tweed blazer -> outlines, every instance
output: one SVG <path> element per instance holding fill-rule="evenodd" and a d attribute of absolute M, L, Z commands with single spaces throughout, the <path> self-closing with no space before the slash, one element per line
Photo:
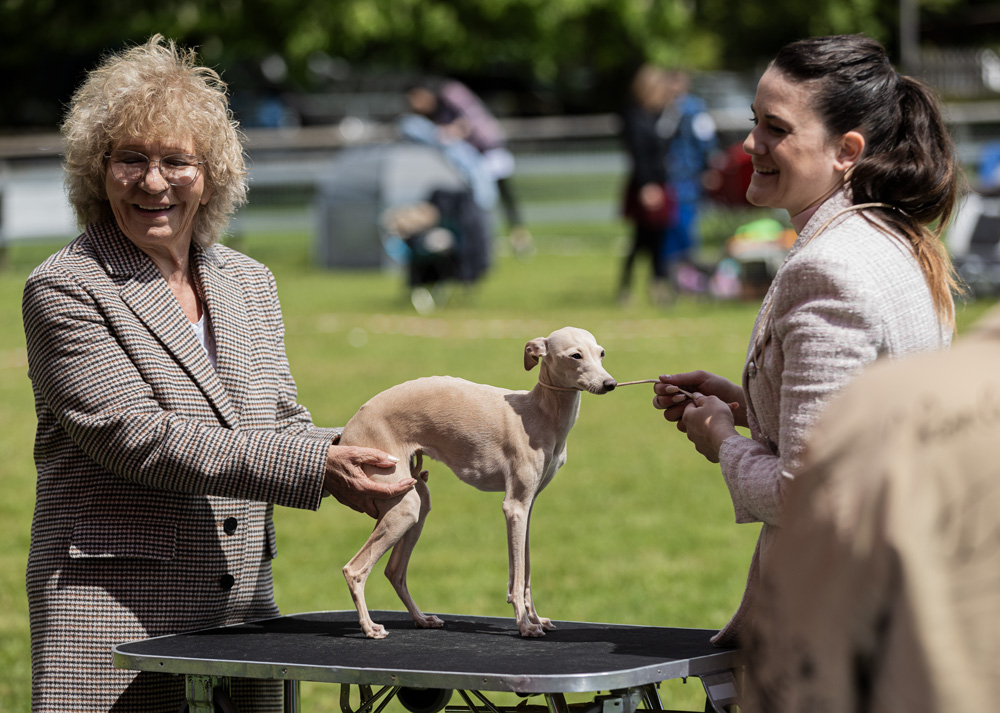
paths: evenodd
<path fill-rule="evenodd" d="M 942 348 L 950 343 L 951 333 L 938 319 L 928 285 L 908 241 L 885 228 L 876 227 L 858 210 L 843 212 L 853 204 L 847 191 L 841 190 L 820 206 L 799 235 L 764 299 L 751 335 L 742 380 L 747 406 L 750 437 L 732 436 L 721 445 L 720 462 L 738 523 L 763 522 L 751 565 L 744 597 L 734 617 L 714 639 L 719 644 L 733 644 L 748 613 L 751 595 L 758 581 L 761 558 L 765 556 L 781 518 L 785 490 L 801 462 L 806 438 L 828 400 L 868 365 L 879 359 Z"/>
<path fill-rule="evenodd" d="M 38 423 L 34 454 L 38 476 L 27 576 L 32 641 L 33 707 L 34 711 L 176 711 L 184 697 L 182 678 L 113 669 L 111 646 L 122 641 L 275 615 L 270 561 L 276 553 L 271 504 L 315 510 L 320 505 L 327 449 L 336 431 L 314 427 L 308 411 L 299 404 L 284 350 L 284 331 L 274 278 L 265 267 L 226 247 L 192 248 L 192 266 L 217 344 L 217 369 L 213 367 L 157 267 L 112 224 L 95 225 L 32 272 L 24 289 L 23 316 Z M 236 685 L 233 692 L 241 711 L 276 709 L 275 688 Z"/>

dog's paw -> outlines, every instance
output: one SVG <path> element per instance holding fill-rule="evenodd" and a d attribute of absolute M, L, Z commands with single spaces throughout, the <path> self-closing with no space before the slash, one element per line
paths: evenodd
<path fill-rule="evenodd" d="M 436 616 L 432 615 L 421 614 L 419 617 L 414 617 L 414 621 L 419 628 L 444 628 L 444 621 Z"/>
<path fill-rule="evenodd" d="M 533 623 L 529 621 L 525 621 L 518 625 L 520 635 L 525 638 L 536 638 L 544 636 L 545 632 L 542 626 Z"/>
<path fill-rule="evenodd" d="M 382 625 L 372 622 L 372 623 L 363 625 L 362 628 L 367 638 L 376 639 L 383 639 L 388 636 L 388 632 Z"/>

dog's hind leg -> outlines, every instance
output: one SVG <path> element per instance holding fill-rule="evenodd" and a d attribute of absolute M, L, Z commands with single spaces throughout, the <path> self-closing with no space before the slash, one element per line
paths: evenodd
<path fill-rule="evenodd" d="M 423 528 L 426 517 L 431 508 L 429 488 L 426 483 L 426 471 L 421 473 L 418 468 L 414 476 L 417 480 L 415 488 L 420 498 L 420 510 L 417 522 L 409 528 L 393 548 L 385 569 L 385 574 L 418 627 L 425 628 L 441 628 L 445 623 L 436 616 L 424 614 L 415 603 L 408 589 L 407 582 L 407 567 L 414 548 Z"/>
<path fill-rule="evenodd" d="M 373 621 L 367 608 L 364 592 L 366 581 L 377 562 L 391 549 L 420 521 L 421 497 L 415 489 L 408 492 L 380 516 L 372 533 L 362 548 L 342 569 L 358 613 L 361 627 L 367 637 L 379 639 L 388 635 L 386 629 Z"/>

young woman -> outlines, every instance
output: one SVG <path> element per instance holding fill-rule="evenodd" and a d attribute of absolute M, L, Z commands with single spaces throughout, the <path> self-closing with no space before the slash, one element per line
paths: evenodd
<path fill-rule="evenodd" d="M 957 287 L 949 259 L 938 239 L 954 208 L 960 176 L 955 151 L 935 100 L 926 87 L 894 70 L 878 42 L 858 35 L 804 39 L 783 47 L 760 79 L 752 108 L 753 127 L 743 146 L 753 160 L 754 172 L 747 196 L 752 204 L 787 210 L 798 237 L 764 299 L 750 338 L 741 385 L 702 370 L 660 377 L 653 404 L 712 462 L 719 462 L 731 496 L 737 523 L 763 522 L 742 603 L 731 621 L 713 640 L 719 644 L 734 644 L 743 628 L 760 569 L 780 521 L 785 490 L 801 463 L 806 436 L 828 400 L 868 365 L 879 359 L 938 349 L 950 343 L 954 320 L 953 290 Z M 736 426 L 749 427 L 750 438 L 737 433 Z M 678 387 L 696 394 L 692 400 L 678 393 Z"/>

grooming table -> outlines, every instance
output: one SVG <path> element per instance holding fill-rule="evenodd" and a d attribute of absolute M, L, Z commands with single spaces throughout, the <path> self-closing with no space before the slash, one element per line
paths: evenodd
<path fill-rule="evenodd" d="M 417 629 L 406 612 L 376 611 L 371 615 L 390 632 L 385 640 L 369 640 L 362 634 L 355 610 L 305 613 L 125 643 L 113 647 L 116 668 L 185 675 L 189 713 L 212 713 L 215 688 L 228 689 L 230 677 L 283 680 L 285 713 L 299 712 L 298 681 L 341 683 L 341 707 L 344 713 L 379 713 L 393 697 L 412 713 L 537 713 L 633 713 L 641 703 L 650 710 L 663 711 L 655 685 L 664 680 L 697 676 L 702 681 L 707 695 L 706 710 L 724 711 L 737 700 L 736 672 L 742 663 L 738 649 L 714 647 L 709 640 L 713 630 L 570 622 L 560 622 L 542 638 L 520 638 L 513 618 L 443 615 L 444 629 Z M 496 707 L 482 692 L 504 692 L 545 696 L 545 706 L 522 703 L 515 708 Z M 567 704 L 566 693 L 594 693 L 593 702 Z M 349 691 L 356 684 L 360 693 L 360 705 L 352 710 Z M 445 706 L 455 690 L 466 706 Z"/>

